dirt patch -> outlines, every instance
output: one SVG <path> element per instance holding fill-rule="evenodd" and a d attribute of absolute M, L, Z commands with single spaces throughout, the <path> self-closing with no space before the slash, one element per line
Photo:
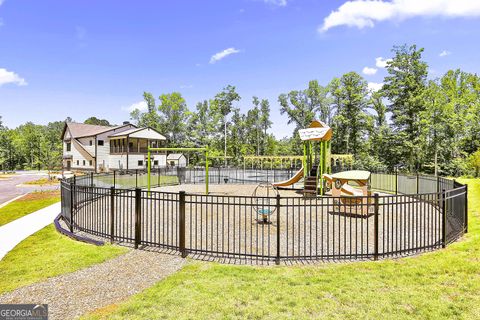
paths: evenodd
<path fill-rule="evenodd" d="M 54 190 L 56 191 L 48 191 L 36 192 L 30 193 L 17 200 L 20 201 L 31 201 L 38 200 L 55 197 L 59 197 L 60 195 L 60 191 L 58 190 Z"/>

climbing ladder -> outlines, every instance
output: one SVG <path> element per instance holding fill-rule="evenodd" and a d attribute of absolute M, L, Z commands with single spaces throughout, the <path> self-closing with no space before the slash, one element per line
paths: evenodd
<path fill-rule="evenodd" d="M 311 196 L 316 196 L 317 194 L 317 183 L 318 179 L 317 176 L 318 166 L 314 165 L 310 171 L 308 176 L 305 177 L 304 182 L 304 187 L 303 192 L 304 196 L 310 195 Z"/>

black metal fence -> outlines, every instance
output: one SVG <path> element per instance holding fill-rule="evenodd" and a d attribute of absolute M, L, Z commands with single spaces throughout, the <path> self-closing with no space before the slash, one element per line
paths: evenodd
<path fill-rule="evenodd" d="M 365 197 L 269 197 L 206 195 L 142 190 L 138 188 L 114 187 L 121 175 L 116 174 L 114 179 L 112 175 L 91 175 L 63 181 L 61 186 L 62 202 L 62 216 L 72 232 L 83 232 L 119 243 L 129 243 L 135 246 L 157 247 L 178 252 L 183 256 L 205 256 L 220 259 L 235 259 L 239 261 L 283 262 L 304 260 L 374 259 L 411 254 L 446 246 L 467 231 L 467 187 L 452 180 L 421 175 L 372 174 L 371 183 L 372 189 L 384 192 Z M 242 184 L 281 178 L 289 172 L 262 172 L 253 174 L 260 180 L 247 180 L 245 174 L 235 181 Z M 197 183 L 200 175 L 194 170 L 176 171 L 177 182 Z M 176 177 L 173 172 L 159 172 L 160 185 L 172 183 L 166 176 Z M 219 176 L 230 178 L 239 171 L 219 170 Z M 258 208 L 268 209 L 269 214 L 267 220 L 261 219 Z M 129 181 L 135 181 L 138 187 L 142 186 L 138 171 Z M 109 181 L 113 182 L 110 187 L 105 186 Z"/>

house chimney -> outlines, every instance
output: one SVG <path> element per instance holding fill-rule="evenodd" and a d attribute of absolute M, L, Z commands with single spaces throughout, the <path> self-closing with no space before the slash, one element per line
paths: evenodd
<path fill-rule="evenodd" d="M 123 121 L 123 125 L 128 125 L 131 123 L 128 121 Z"/>

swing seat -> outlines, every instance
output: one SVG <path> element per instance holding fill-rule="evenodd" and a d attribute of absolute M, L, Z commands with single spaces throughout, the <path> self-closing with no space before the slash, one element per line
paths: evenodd
<path fill-rule="evenodd" d="M 258 214 L 263 215 L 270 215 L 272 214 L 272 210 L 268 209 L 259 209 L 258 212 Z"/>

